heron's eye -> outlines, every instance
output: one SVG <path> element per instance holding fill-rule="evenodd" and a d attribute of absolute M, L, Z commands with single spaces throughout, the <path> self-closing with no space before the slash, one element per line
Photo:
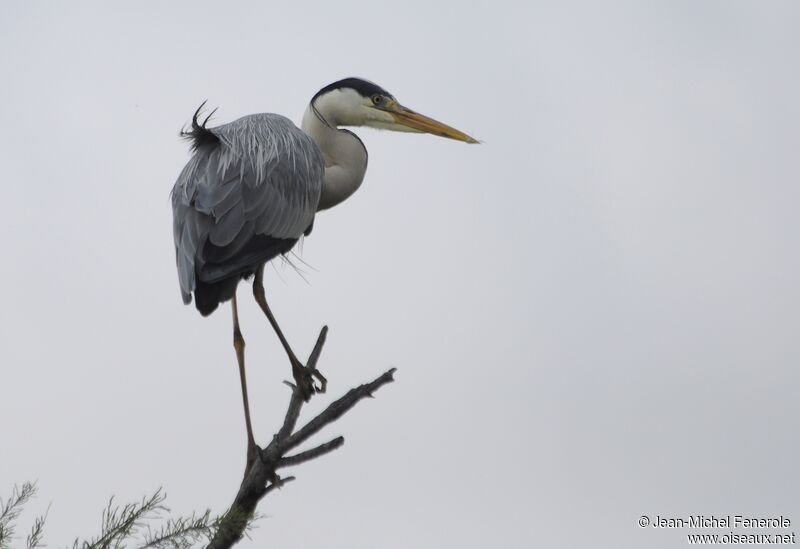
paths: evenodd
<path fill-rule="evenodd" d="M 381 96 L 377 94 L 372 96 L 372 100 L 373 104 L 377 105 L 381 103 L 383 100 L 382 96 Z"/>

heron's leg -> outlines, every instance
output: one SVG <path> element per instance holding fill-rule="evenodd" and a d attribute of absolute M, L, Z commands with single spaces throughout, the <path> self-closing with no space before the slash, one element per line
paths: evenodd
<path fill-rule="evenodd" d="M 325 392 L 327 380 L 316 368 L 309 370 L 299 361 L 290 346 L 278 324 L 267 303 L 263 283 L 263 276 L 264 266 L 263 264 L 256 269 L 253 285 L 253 291 L 255 299 L 268 319 L 276 333 L 289 358 L 292 365 L 293 375 L 298 385 L 304 393 L 307 401 L 314 392 Z M 321 384 L 318 388 L 314 386 L 311 376 L 317 378 Z"/>
<path fill-rule="evenodd" d="M 242 394 L 247 434 L 247 468 L 252 463 L 256 455 L 256 445 L 253 434 L 250 413 L 245 368 L 245 360 L 244 356 L 245 342 L 240 331 L 238 315 L 238 306 L 235 291 L 231 302 L 232 306 L 233 324 L 233 342 L 236 353 L 239 369 Z"/>

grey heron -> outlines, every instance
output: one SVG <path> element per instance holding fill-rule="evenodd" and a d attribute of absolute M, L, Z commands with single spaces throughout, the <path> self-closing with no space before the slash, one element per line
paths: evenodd
<path fill-rule="evenodd" d="M 325 379 L 317 372 L 318 387 L 290 347 L 267 303 L 263 285 L 264 263 L 291 250 L 301 237 L 311 232 L 316 212 L 341 204 L 359 188 L 366 172 L 368 156 L 364 143 L 353 133 L 341 126 L 363 126 L 405 132 L 425 132 L 469 143 L 478 142 L 464 133 L 402 106 L 393 95 L 374 83 L 356 78 L 346 78 L 324 87 L 312 97 L 298 129 L 289 119 L 277 114 L 253 114 L 217 127 L 207 127 L 210 114 L 201 124 L 199 117 L 203 104 L 194 114 L 190 130 L 181 133 L 190 140 L 193 154 L 176 181 L 172 193 L 174 242 L 181 295 L 185 304 L 191 303 L 193 294 L 196 308 L 204 316 L 211 314 L 219 304 L 230 300 L 232 305 L 234 343 L 239 369 L 248 440 L 248 455 L 255 447 L 250 418 L 244 362 L 244 342 L 239 325 L 236 289 L 240 280 L 252 276 L 254 297 L 276 333 L 291 362 L 294 378 L 307 399 L 315 390 L 324 391 Z"/>

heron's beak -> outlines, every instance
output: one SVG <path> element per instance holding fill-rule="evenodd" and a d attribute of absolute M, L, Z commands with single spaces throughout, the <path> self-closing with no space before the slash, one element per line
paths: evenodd
<path fill-rule="evenodd" d="M 403 106 L 398 103 L 394 103 L 388 107 L 387 111 L 394 117 L 395 122 L 412 130 L 436 135 L 468 143 L 479 143 L 479 141 L 460 131 L 435 120 L 425 116 Z"/>

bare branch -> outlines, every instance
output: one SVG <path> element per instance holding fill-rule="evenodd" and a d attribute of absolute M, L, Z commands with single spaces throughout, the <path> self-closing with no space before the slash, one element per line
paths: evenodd
<path fill-rule="evenodd" d="M 307 363 L 307 367 L 311 369 L 316 369 L 316 365 L 318 361 L 321 354 L 322 348 L 326 340 L 328 330 L 328 326 L 326 324 L 321 330 L 316 343 L 310 355 Z"/>
<path fill-rule="evenodd" d="M 337 420 L 363 398 L 372 397 L 372 393 L 385 384 L 393 381 L 393 375 L 396 369 L 392 368 L 373 381 L 352 389 L 342 397 L 332 403 L 321 413 L 294 434 L 279 443 L 280 452 L 283 453 L 299 445 L 327 425 Z"/>
<path fill-rule="evenodd" d="M 282 488 L 284 484 L 295 480 L 297 479 L 293 476 L 283 478 L 279 478 L 271 484 L 265 489 L 264 495 L 265 495 L 277 488 L 278 489 Z"/>
<path fill-rule="evenodd" d="M 292 456 L 287 456 L 279 460 L 279 461 L 275 467 L 280 468 L 297 465 L 324 455 L 340 447 L 344 444 L 344 438 L 340 436 L 328 442 L 311 449 L 299 453 Z"/>
<path fill-rule="evenodd" d="M 334 422 L 364 398 L 371 397 L 376 390 L 393 380 L 394 368 L 372 381 L 352 389 L 331 404 L 299 430 L 293 433 L 305 400 L 300 388 L 291 384 L 292 393 L 283 424 L 266 448 L 258 450 L 258 458 L 247 469 L 239 489 L 229 510 L 220 520 L 216 531 L 206 549 L 228 549 L 240 540 L 246 531 L 246 525 L 255 512 L 258 502 L 267 494 L 291 481 L 294 477 L 280 478 L 275 471 L 280 468 L 300 464 L 333 451 L 344 443 L 344 438 L 340 436 L 326 443 L 291 456 L 284 456 L 287 452 L 300 445 L 327 425 Z M 323 381 L 322 375 L 316 376 L 316 365 L 327 335 L 327 327 L 323 327 L 308 361 L 307 370 Z"/>

